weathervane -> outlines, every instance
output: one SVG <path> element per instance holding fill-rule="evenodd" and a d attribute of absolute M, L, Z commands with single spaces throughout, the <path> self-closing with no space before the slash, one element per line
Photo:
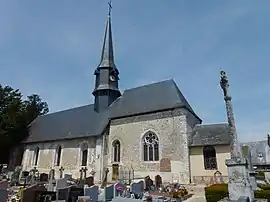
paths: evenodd
<path fill-rule="evenodd" d="M 108 2 L 109 8 L 109 10 L 108 15 L 111 16 L 112 3 L 111 0 Z"/>

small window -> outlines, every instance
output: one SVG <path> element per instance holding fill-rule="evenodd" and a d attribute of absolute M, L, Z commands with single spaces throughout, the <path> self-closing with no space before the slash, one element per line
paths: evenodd
<path fill-rule="evenodd" d="M 61 158 L 62 149 L 61 146 L 58 146 L 56 149 L 55 164 L 55 166 L 60 166 Z"/>
<path fill-rule="evenodd" d="M 81 150 L 81 166 L 87 166 L 88 156 L 88 146 L 85 142 L 83 145 L 82 143 Z"/>
<path fill-rule="evenodd" d="M 203 150 L 204 164 L 205 170 L 216 170 L 217 168 L 216 149 L 212 146 L 206 146 L 206 148 L 205 146 Z"/>
<path fill-rule="evenodd" d="M 119 140 L 115 140 L 113 143 L 113 161 L 116 162 L 120 162 L 120 154 L 121 150 L 120 145 L 120 141 Z"/>
<path fill-rule="evenodd" d="M 37 166 L 38 162 L 39 154 L 39 150 L 40 150 L 38 146 L 35 150 L 34 155 L 34 165 Z"/>

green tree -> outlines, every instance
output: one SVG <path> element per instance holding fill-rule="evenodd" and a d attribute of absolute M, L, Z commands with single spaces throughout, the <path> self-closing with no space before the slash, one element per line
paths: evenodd
<path fill-rule="evenodd" d="M 46 114 L 49 111 L 47 103 L 42 101 L 39 95 L 34 94 L 29 96 L 23 101 L 23 96 L 19 90 L 20 89 L 14 89 L 9 86 L 4 86 L 0 85 L 0 146 L 1 150 L 3 149 L 7 149 L 11 148 L 20 143 L 27 137 L 29 129 L 29 125 L 37 116 Z"/>

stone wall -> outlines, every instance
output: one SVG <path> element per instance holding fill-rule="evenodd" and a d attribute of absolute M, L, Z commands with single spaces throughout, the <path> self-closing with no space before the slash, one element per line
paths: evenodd
<path fill-rule="evenodd" d="M 134 169 L 135 177 L 138 178 L 144 177 L 148 175 L 153 179 L 158 173 L 162 178 L 164 182 L 171 182 L 173 181 L 188 184 L 190 180 L 188 137 L 187 114 L 189 113 L 183 109 L 169 110 L 171 111 L 160 112 L 144 115 L 136 116 L 114 120 L 111 121 L 108 144 L 109 146 L 109 154 L 108 163 L 110 168 L 109 177 L 109 181 L 112 177 L 112 171 L 111 167 L 113 162 L 112 159 L 113 154 L 112 149 L 112 144 L 115 139 L 119 140 L 121 144 L 121 157 L 120 166 L 127 169 L 132 167 Z M 142 140 L 145 134 L 150 131 L 151 131 L 157 135 L 159 139 L 159 154 L 160 160 L 158 161 L 147 162 L 143 161 L 143 155 Z M 164 160 L 167 164 L 167 168 L 165 165 L 161 165 Z"/>
<path fill-rule="evenodd" d="M 223 183 L 221 182 L 225 183 L 228 183 L 228 176 L 222 176 L 222 178 L 216 178 L 213 176 L 193 176 L 192 178 L 192 182 L 196 184 L 210 185 L 212 184 Z"/>
<path fill-rule="evenodd" d="M 22 165 L 24 170 L 31 170 L 34 166 L 34 152 L 37 147 L 40 148 L 37 166 L 36 166 L 40 173 L 44 172 L 48 173 L 51 168 L 54 168 L 56 172 L 56 178 L 59 177 L 59 169 L 62 165 L 65 168 L 64 173 L 72 174 L 75 178 L 80 176 L 79 170 L 82 166 L 81 165 L 82 152 L 81 151 L 81 146 L 86 143 L 88 146 L 88 173 L 90 173 L 93 169 L 97 169 L 101 164 L 99 160 L 102 154 L 101 149 L 102 145 L 96 144 L 96 142 L 100 142 L 96 138 L 92 137 L 93 138 L 80 139 L 50 142 L 46 143 L 39 143 L 26 145 L 25 151 L 23 157 Z M 56 166 L 55 163 L 56 149 L 59 145 L 62 147 L 60 166 Z M 96 148 L 98 150 L 99 156 L 96 155 Z"/>

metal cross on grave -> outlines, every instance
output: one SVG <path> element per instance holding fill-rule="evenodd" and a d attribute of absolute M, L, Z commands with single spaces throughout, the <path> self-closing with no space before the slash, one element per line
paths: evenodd
<path fill-rule="evenodd" d="M 63 173 L 64 169 L 62 165 L 59 170 L 60 174 L 60 178 L 64 177 L 63 176 Z"/>
<path fill-rule="evenodd" d="M 33 178 L 35 182 L 37 178 L 38 171 L 36 167 L 34 167 L 32 171 L 33 173 Z"/>
<path fill-rule="evenodd" d="M 83 175 L 83 171 L 84 173 L 83 168 L 82 168 L 79 170 L 80 174 L 80 181 L 82 181 Z"/>
<path fill-rule="evenodd" d="M 86 180 L 86 172 L 88 171 L 87 167 L 82 168 L 83 170 L 84 176 L 84 180 Z"/>

